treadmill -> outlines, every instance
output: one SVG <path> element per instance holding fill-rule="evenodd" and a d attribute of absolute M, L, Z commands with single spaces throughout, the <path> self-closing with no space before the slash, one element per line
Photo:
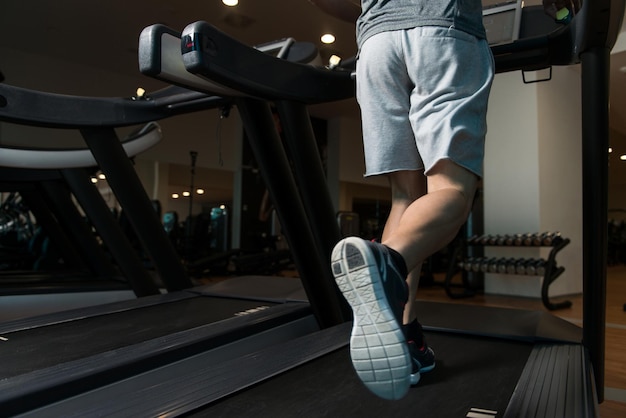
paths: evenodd
<path fill-rule="evenodd" d="M 414 395 L 392 405 L 374 398 L 338 370 L 349 372 L 347 350 L 338 350 L 237 395 L 218 401 L 198 411 L 199 415 L 241 414 L 248 417 L 260 413 L 272 415 L 293 408 L 306 415 L 375 415 L 377 404 L 381 414 L 393 415 L 402 411 L 441 411 L 441 416 L 454 416 L 458 413 L 491 416 L 597 416 L 597 403 L 603 401 L 604 303 L 605 296 L 606 224 L 606 154 L 608 147 L 608 66 L 610 50 L 618 34 L 624 12 L 624 1 L 586 2 L 568 26 L 546 25 L 541 6 L 522 9 L 521 22 L 522 33 L 519 39 L 492 47 L 498 72 L 518 70 L 533 71 L 557 65 L 582 64 L 583 114 L 583 145 L 586 158 L 583 169 L 584 211 L 584 323 L 581 329 L 548 314 L 480 307 L 452 307 L 429 303 L 422 303 L 420 316 L 430 332 L 429 339 L 434 347 L 449 349 L 449 353 L 437 352 L 442 362 L 455 361 L 462 371 L 471 369 L 471 373 L 456 375 L 440 371 L 445 376 L 426 375 Z M 315 102 L 314 91 L 303 91 L 299 98 L 294 97 L 296 89 L 307 77 L 306 69 L 298 67 L 289 72 L 287 62 L 269 59 L 239 43 L 205 22 L 197 22 L 186 27 L 180 37 L 183 61 L 187 70 L 201 78 L 290 107 Z M 472 346 L 471 353 L 460 354 L 453 348 Z M 321 333 L 340 332 L 341 326 L 324 329 Z M 443 405 L 460 408 L 453 413 L 445 411 Z M 316 390 L 325 395 L 315 397 L 315 406 L 310 400 Z M 537 19 L 544 19 L 538 31 L 533 25 Z M 270 75 L 278 73 L 286 78 L 279 81 Z M 323 304 L 323 300 L 311 300 L 311 304 Z M 459 390 L 472 396 L 457 396 Z M 247 406 L 243 413 L 240 404 Z M 449 402 L 451 394 L 456 402 Z"/>
<path fill-rule="evenodd" d="M 99 195 L 83 173 L 76 172 L 86 161 L 95 162 L 106 175 L 110 185 L 153 261 L 167 293 L 161 294 L 138 264 L 138 260 L 128 256 L 125 264 L 121 256 L 133 254 L 126 250 L 119 235 L 107 244 L 120 246 L 119 267 L 133 286 L 137 299 L 95 306 L 0 323 L 0 364 L 0 415 L 18 415 L 186 358 L 201 354 L 210 366 L 319 330 L 320 322 L 315 316 L 302 285 L 296 279 L 252 277 L 257 290 L 244 281 L 239 284 L 248 287 L 248 291 L 230 295 L 231 289 L 193 287 L 180 260 L 173 250 L 126 153 L 114 130 L 119 127 L 146 124 L 152 127 L 146 135 L 156 133 L 153 121 L 186 113 L 211 109 L 229 103 L 222 98 L 173 86 L 153 93 L 149 97 L 115 98 L 80 97 L 45 93 L 0 83 L 0 120 L 28 125 L 79 130 L 89 149 L 55 154 L 45 150 L 45 156 L 55 158 L 43 167 L 34 150 L 18 149 L 11 151 L 21 159 L 20 168 L 2 167 L 5 177 L 38 183 L 60 178 L 72 191 L 81 205 L 95 222 L 99 232 L 114 233 L 115 229 Z M 295 223 L 306 227 L 305 219 L 292 216 Z M 310 268 L 310 274 L 316 274 L 320 269 Z M 309 252 L 309 265 L 315 263 Z M 32 168 L 23 168 L 28 160 Z"/>
<path fill-rule="evenodd" d="M 493 48 L 499 72 L 582 63 L 583 102 L 583 140 L 587 159 L 584 166 L 584 320 L 582 329 L 542 312 L 429 303 L 420 305 L 429 340 L 437 350 L 437 372 L 424 376 L 420 385 L 401 401 L 387 401 L 377 398 L 364 388 L 352 370 L 347 347 L 351 324 L 340 321 L 336 324 L 320 322 L 322 330 L 223 361 L 217 365 L 207 360 L 202 352 L 119 379 L 62 399 L 58 398 L 27 410 L 22 415 L 141 416 L 165 415 L 208 416 L 406 416 L 419 413 L 441 417 L 597 416 L 597 403 L 603 400 L 603 372 L 604 310 L 606 227 L 606 159 L 608 131 L 608 60 L 624 11 L 624 1 L 586 1 L 582 10 L 569 25 L 554 31 Z M 331 70 L 306 68 L 275 58 L 270 62 L 256 51 L 237 42 L 204 22 L 191 25 L 181 34 L 184 63 L 202 77 L 243 93 L 234 99 L 240 109 L 246 129 L 273 127 L 263 100 L 279 102 L 286 109 L 291 104 L 300 109 L 318 99 L 319 90 L 303 88 L 301 99 L 295 97 L 304 79 L 318 80 Z M 332 292 L 317 300 L 318 293 L 306 291 L 311 306 L 333 305 Z M 302 278 L 304 289 L 317 287 L 327 276 L 321 275 L 311 283 Z M 329 225 L 310 217 L 307 222 L 318 231 Z M 265 68 L 279 71 L 280 77 L 258 75 Z M 343 73 L 336 75 L 349 82 Z"/>

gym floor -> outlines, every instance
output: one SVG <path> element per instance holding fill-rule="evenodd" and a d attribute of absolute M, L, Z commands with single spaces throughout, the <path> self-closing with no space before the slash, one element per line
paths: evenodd
<path fill-rule="evenodd" d="M 606 339 L 605 378 L 605 400 L 600 406 L 600 418 L 619 418 L 626 417 L 626 349 L 626 312 L 623 308 L 626 301 L 626 266 L 610 266 L 607 271 Z M 537 310 L 546 310 L 540 299 L 522 298 L 488 295 L 478 295 L 471 298 L 454 300 L 449 298 L 442 287 L 436 286 L 421 288 L 418 293 L 418 299 L 432 301 L 528 309 Z M 582 325 L 582 296 L 569 296 L 565 299 L 571 300 L 573 303 L 571 308 L 553 311 L 553 314 L 578 325 Z M 552 298 L 553 302 L 558 302 L 560 298 Z"/>

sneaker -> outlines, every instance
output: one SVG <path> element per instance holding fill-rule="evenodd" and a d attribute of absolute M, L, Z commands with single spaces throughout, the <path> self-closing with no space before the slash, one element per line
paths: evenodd
<path fill-rule="evenodd" d="M 407 344 L 408 345 L 412 360 L 412 370 L 410 374 L 410 382 L 411 386 L 417 385 L 421 377 L 421 373 L 429 372 L 435 368 L 435 357 L 434 352 L 430 347 L 426 346 L 420 350 L 413 341 L 408 341 Z"/>
<path fill-rule="evenodd" d="M 332 253 L 331 265 L 336 282 L 353 311 L 353 325 L 350 343 L 350 352 L 354 369 L 367 388 L 380 397 L 386 399 L 400 399 L 408 392 L 413 362 L 401 327 L 403 310 L 408 298 L 408 288 L 404 277 L 393 264 L 387 247 L 355 237 L 348 237 L 338 243 Z"/>

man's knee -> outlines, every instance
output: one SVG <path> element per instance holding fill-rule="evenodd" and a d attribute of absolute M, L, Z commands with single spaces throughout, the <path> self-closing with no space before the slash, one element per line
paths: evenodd
<path fill-rule="evenodd" d="M 427 177 L 428 191 L 433 192 L 438 190 L 451 189 L 459 193 L 459 197 L 464 207 L 464 211 L 467 216 L 471 210 L 475 196 L 476 191 L 480 178 L 474 173 L 450 160 L 440 160 L 428 173 Z"/>
<path fill-rule="evenodd" d="M 388 178 L 390 183 L 392 195 L 392 199 L 413 201 L 419 198 L 425 194 L 427 190 L 426 178 L 424 175 L 423 171 L 412 171 L 404 170 L 402 171 L 393 172 L 388 174 Z"/>
<path fill-rule="evenodd" d="M 446 189 L 453 188 L 458 190 L 472 200 L 480 178 L 474 173 L 449 159 L 440 160 L 428 173 L 427 176 L 428 188 L 429 192 L 441 189 Z"/>

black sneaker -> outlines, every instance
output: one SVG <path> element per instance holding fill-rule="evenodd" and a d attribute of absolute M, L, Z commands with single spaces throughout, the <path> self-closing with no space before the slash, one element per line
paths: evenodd
<path fill-rule="evenodd" d="M 433 350 L 426 345 L 420 350 L 412 340 L 407 342 L 412 360 L 412 370 L 410 374 L 410 382 L 411 386 L 417 385 L 421 377 L 421 373 L 429 372 L 435 368 L 435 356 Z"/>
<path fill-rule="evenodd" d="M 388 248 L 381 244 L 369 242 L 355 237 L 348 237 L 338 243 L 332 253 L 331 265 L 337 284 L 353 310 L 354 320 L 350 344 L 350 350 L 353 366 L 359 377 L 372 392 L 385 399 L 400 399 L 406 394 L 410 386 L 410 377 L 413 362 L 401 327 L 403 310 L 408 298 L 408 288 L 403 274 L 398 271 L 390 257 Z"/>
<path fill-rule="evenodd" d="M 416 385 L 420 380 L 421 374 L 432 370 L 435 366 L 435 358 L 433 350 L 427 345 L 423 332 L 422 325 L 416 320 L 402 326 L 402 328 L 412 359 L 411 386 Z"/>

